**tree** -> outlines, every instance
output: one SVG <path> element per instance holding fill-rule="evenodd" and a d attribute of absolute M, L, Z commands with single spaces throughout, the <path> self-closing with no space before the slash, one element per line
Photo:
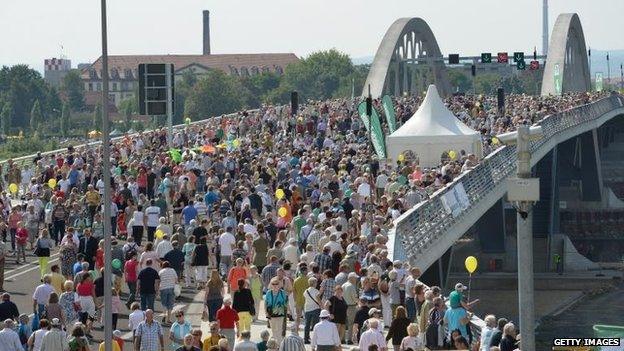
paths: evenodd
<path fill-rule="evenodd" d="M 218 115 L 234 112 L 244 107 L 245 103 L 241 92 L 243 88 L 240 82 L 237 78 L 230 76 L 219 70 L 212 70 L 197 82 L 190 93 L 185 102 L 184 113 L 194 120 L 199 120 Z"/>
<path fill-rule="evenodd" d="M 60 131 L 62 136 L 65 137 L 68 135 L 69 125 L 70 124 L 71 110 L 69 102 L 65 102 L 63 105 L 61 117 L 60 122 Z"/>
<path fill-rule="evenodd" d="M 62 86 L 63 91 L 65 94 L 72 110 L 75 111 L 81 111 L 84 107 L 84 85 L 80 76 L 79 70 L 70 70 L 67 74 L 63 79 Z"/>
<path fill-rule="evenodd" d="M 486 73 L 488 74 L 483 74 L 475 76 L 474 82 L 475 90 L 476 94 L 488 94 L 488 95 L 496 93 L 496 89 L 500 86 L 500 78 L 498 74 Z"/>
<path fill-rule="evenodd" d="M 125 130 L 130 130 L 131 126 L 132 115 L 137 113 L 137 103 L 135 99 L 128 99 L 121 101 L 120 105 L 119 110 L 122 114 L 124 118 L 124 126 Z"/>
<path fill-rule="evenodd" d="M 37 130 L 39 129 L 40 123 L 43 121 L 43 117 L 39 100 L 36 100 L 31 110 L 30 117 L 30 128 L 33 133 Z"/>
<path fill-rule="evenodd" d="M 13 107 L 11 102 L 5 102 L 2 110 L 0 114 L 0 123 L 3 135 L 9 135 L 10 133 L 11 125 L 11 121 L 13 118 L 13 114 L 14 112 Z"/>
<path fill-rule="evenodd" d="M 351 75 L 354 71 L 354 67 L 348 55 L 340 52 L 336 49 L 332 49 L 327 51 L 321 51 L 310 54 L 309 56 L 297 62 L 287 65 L 280 87 L 281 92 L 294 90 L 298 91 L 303 100 L 310 99 L 319 100 L 333 98 L 341 85 L 341 80 Z M 342 81 L 342 85 L 346 84 L 351 86 L 351 79 L 347 82 Z"/>
<path fill-rule="evenodd" d="M 102 116 L 102 105 L 98 102 L 95 107 L 93 112 L 92 119 L 92 128 L 95 130 L 101 130 Z"/>
<path fill-rule="evenodd" d="M 11 115 L 11 125 L 18 127 L 29 127 L 30 113 L 34 104 L 38 99 L 42 112 L 44 116 L 54 108 L 60 109 L 60 101 L 55 90 L 50 87 L 43 79 L 40 73 L 30 68 L 26 65 L 17 65 L 10 67 L 3 66 L 0 70 L 0 96 L 2 96 L 3 100 L 11 102 L 13 111 Z"/>
<path fill-rule="evenodd" d="M 252 108 L 260 107 L 261 103 L 267 102 L 268 94 L 275 89 L 279 87 L 281 78 L 278 74 L 271 72 L 265 72 L 249 77 L 241 77 L 241 83 L 245 89 L 246 96 L 245 99 L 248 105 Z"/>
<path fill-rule="evenodd" d="M 447 69 L 448 73 L 449 81 L 452 89 L 457 92 L 464 93 L 469 92 L 472 88 L 473 84 L 471 79 L 466 74 L 461 71 L 457 69 L 451 69 Z"/>

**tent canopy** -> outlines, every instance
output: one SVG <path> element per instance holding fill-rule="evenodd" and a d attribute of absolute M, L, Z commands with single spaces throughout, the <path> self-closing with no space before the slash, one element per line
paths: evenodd
<path fill-rule="evenodd" d="M 473 153 L 481 158 L 481 141 L 480 134 L 467 126 L 453 115 L 448 109 L 440 97 L 435 85 L 429 85 L 425 98 L 415 114 L 403 125 L 393 133 L 387 137 L 386 142 L 388 157 L 393 160 L 397 160 L 399 154 L 409 150 L 413 152 L 419 160 L 419 164 L 424 167 L 434 167 L 439 165 L 441 155 L 446 151 L 453 150 L 457 152 L 464 150 L 469 153 Z"/>

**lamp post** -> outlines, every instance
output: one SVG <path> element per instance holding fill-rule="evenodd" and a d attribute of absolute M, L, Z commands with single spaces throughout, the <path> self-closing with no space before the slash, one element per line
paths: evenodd
<path fill-rule="evenodd" d="M 103 207 L 104 211 L 103 231 L 104 235 L 104 329 L 105 351 L 112 351 L 112 293 L 111 288 L 112 284 L 111 249 L 112 236 L 111 223 L 111 195 L 110 172 L 110 139 L 108 105 L 108 94 L 109 88 L 107 42 L 107 29 L 106 0 L 101 0 L 102 62 L 102 67 L 103 71 L 102 78 L 103 87 L 102 94 L 102 169 L 102 178 L 104 185 Z"/>
<path fill-rule="evenodd" d="M 516 144 L 517 158 L 517 176 L 508 180 L 508 201 L 512 202 L 517 211 L 518 288 L 520 324 L 522 339 L 522 348 L 528 350 L 535 350 L 534 303 L 533 241 L 533 231 L 532 210 L 533 204 L 539 200 L 539 178 L 531 178 L 531 162 L 530 141 L 540 138 L 544 135 L 540 126 L 532 127 L 524 125 L 518 127 L 517 131 L 499 135 L 497 139 L 508 145 Z"/>

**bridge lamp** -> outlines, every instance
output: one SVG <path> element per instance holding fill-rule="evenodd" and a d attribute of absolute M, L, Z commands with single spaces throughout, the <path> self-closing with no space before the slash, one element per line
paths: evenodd
<path fill-rule="evenodd" d="M 534 292 L 533 251 L 533 224 L 531 212 L 534 203 L 538 201 L 540 196 L 539 178 L 531 178 L 530 151 L 530 141 L 539 139 L 543 137 L 543 131 L 541 126 L 528 126 L 524 125 L 518 127 L 516 132 L 505 133 L 496 137 L 506 145 L 516 145 L 517 157 L 517 176 L 508 178 L 508 188 L 507 197 L 517 210 L 517 236 L 518 270 L 518 287 L 520 324 L 523 346 L 528 350 L 535 350 L 534 313 Z"/>

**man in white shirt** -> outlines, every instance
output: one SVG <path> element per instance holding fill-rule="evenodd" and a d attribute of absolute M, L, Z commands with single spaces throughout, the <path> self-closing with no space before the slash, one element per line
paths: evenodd
<path fill-rule="evenodd" d="M 285 246 L 282 250 L 284 259 L 288 261 L 292 264 L 293 270 L 296 269 L 296 265 L 299 259 L 299 257 L 297 243 L 296 239 L 292 238 L 291 238 L 288 245 Z"/>
<path fill-rule="evenodd" d="M 36 313 L 42 313 L 45 309 L 46 304 L 48 303 L 49 297 L 52 292 L 55 292 L 53 287 L 51 284 L 51 276 L 46 274 L 43 278 L 43 283 L 36 287 L 32 297 L 33 299 L 33 311 Z"/>
<path fill-rule="evenodd" d="M 158 244 L 155 251 L 160 259 L 163 260 L 166 254 L 172 250 L 173 250 L 173 246 L 169 239 L 169 237 L 167 234 L 163 235 L 163 240 L 160 242 Z"/>
<path fill-rule="evenodd" d="M 382 333 L 378 329 L 379 321 L 375 318 L 369 320 L 369 329 L 362 333 L 360 338 L 359 345 L 360 350 L 369 350 L 369 345 L 377 345 L 379 351 L 387 351 L 387 346 L 386 348 L 387 343 Z"/>
<path fill-rule="evenodd" d="M 219 236 L 220 256 L 220 264 L 221 272 L 222 276 L 225 276 L 232 266 L 232 257 L 233 249 L 235 248 L 236 240 L 234 236 L 231 232 L 233 228 L 228 227 L 224 233 Z"/>
<path fill-rule="evenodd" d="M 331 256 L 337 251 L 341 253 L 343 253 L 344 249 L 343 251 L 342 245 L 337 242 L 337 237 L 338 237 L 336 233 L 332 233 L 329 237 L 329 242 L 323 246 L 325 247 L 329 247 L 330 251 L 330 256 Z"/>
<path fill-rule="evenodd" d="M 369 183 L 368 185 L 368 181 L 367 179 L 368 175 L 366 174 L 365 173 L 365 178 L 361 184 L 358 187 L 357 191 L 359 195 L 363 198 L 369 198 L 371 195 L 371 188 Z"/>
<path fill-rule="evenodd" d="M 145 209 L 145 214 L 147 217 L 147 235 L 149 243 L 154 241 L 154 235 L 159 223 L 160 212 L 160 208 L 156 205 L 155 200 L 150 200 L 150 206 Z"/>
<path fill-rule="evenodd" d="M 333 351 L 341 345 L 341 342 L 336 325 L 332 322 L 329 321 L 330 315 L 329 310 L 322 310 L 320 313 L 320 317 L 321 321 L 314 326 L 311 341 L 312 351 Z M 364 349 L 368 351 L 368 348 Z"/>
<path fill-rule="evenodd" d="M 22 347 L 18 333 L 14 330 L 15 328 L 14 321 L 11 319 L 6 319 L 4 322 L 4 328 L 0 332 L 0 345 L 2 345 L 2 351 L 23 351 L 23 347 Z"/>
<path fill-rule="evenodd" d="M 410 270 L 410 275 L 405 278 L 405 305 L 407 312 L 407 316 L 410 321 L 414 321 L 416 317 L 416 307 L 414 298 L 415 286 L 421 282 L 418 279 L 421 274 L 420 270 L 416 267 L 412 267 Z"/>

